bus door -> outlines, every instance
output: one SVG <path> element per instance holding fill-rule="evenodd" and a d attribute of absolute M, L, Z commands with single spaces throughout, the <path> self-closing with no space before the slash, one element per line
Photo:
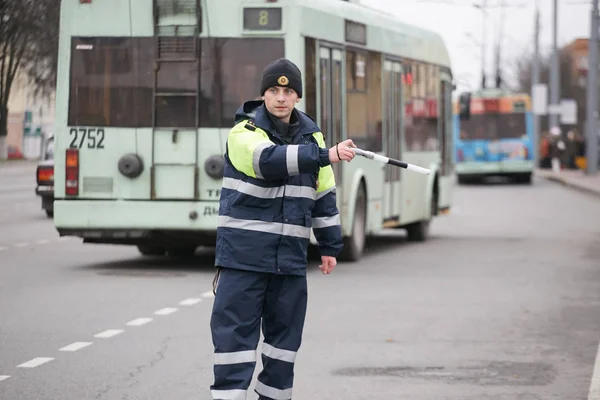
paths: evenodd
<path fill-rule="evenodd" d="M 447 209 L 451 206 L 452 198 L 452 190 L 453 182 L 452 178 L 453 172 L 454 133 L 453 122 L 452 94 L 453 86 L 448 75 L 448 80 L 442 79 L 441 84 L 441 103 L 439 107 L 440 123 L 439 137 L 440 139 L 441 162 L 440 169 L 438 209 Z"/>
<path fill-rule="evenodd" d="M 442 97 L 440 106 L 441 126 L 440 132 L 441 154 L 441 175 L 445 177 L 452 175 L 452 156 L 453 150 L 452 107 L 452 84 L 445 80 L 441 80 Z"/>
<path fill-rule="evenodd" d="M 401 133 L 402 129 L 403 100 L 402 85 L 402 68 L 400 62 L 388 60 L 384 61 L 384 103 L 383 107 L 384 113 L 384 152 L 389 158 L 401 159 L 402 143 L 402 137 Z M 398 219 L 400 214 L 402 204 L 401 199 L 401 172 L 400 168 L 385 168 L 384 203 L 384 220 Z"/>
<path fill-rule="evenodd" d="M 199 115 L 198 109 L 200 62 L 200 52 L 199 35 L 197 31 L 193 36 L 155 36 L 155 48 L 153 98 L 154 105 L 152 139 L 151 182 L 151 199 L 169 199 L 188 200 L 199 199 L 198 137 Z"/>
<path fill-rule="evenodd" d="M 342 103 L 343 99 L 342 86 L 342 50 L 321 45 L 323 46 L 320 47 L 320 82 L 320 127 L 325 137 L 327 147 L 329 148 L 334 146 L 339 142 L 343 141 L 342 120 Z M 337 198 L 342 200 L 342 163 L 337 163 L 332 165 L 337 187 Z"/>

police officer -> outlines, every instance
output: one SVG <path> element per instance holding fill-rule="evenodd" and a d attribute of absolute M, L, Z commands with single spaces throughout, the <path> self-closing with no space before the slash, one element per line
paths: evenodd
<path fill-rule="evenodd" d="M 286 400 L 292 398 L 294 363 L 301 341 L 307 303 L 307 281 L 306 277 L 307 249 L 312 228 L 320 247 L 322 272 L 329 275 L 336 265 L 336 257 L 343 247 L 339 215 L 336 203 L 335 183 L 331 163 L 352 160 L 355 154 L 351 147 L 356 147 L 349 139 L 329 149 L 325 148 L 324 137 L 316 123 L 306 114 L 294 108 L 302 96 L 302 78 L 299 68 L 287 59 L 278 59 L 264 69 L 260 87 L 262 100 L 246 101 L 235 115 L 235 125 L 228 135 L 218 221 L 216 253 L 215 299 L 210 323 L 214 348 L 214 384 L 210 387 L 213 399 L 228 400 L 245 400 L 255 369 L 261 322 L 264 339 L 261 350 L 263 369 L 259 375 L 255 390 L 260 399 Z"/>

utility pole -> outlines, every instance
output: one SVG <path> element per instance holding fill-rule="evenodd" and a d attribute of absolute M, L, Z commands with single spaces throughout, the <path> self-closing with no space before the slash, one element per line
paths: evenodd
<path fill-rule="evenodd" d="M 558 0 L 554 0 L 553 3 L 553 48 L 551 69 L 550 90 L 550 104 L 557 108 L 560 102 L 560 63 L 557 44 L 557 38 Z M 559 127 L 559 114 L 551 112 L 555 110 L 550 110 L 549 117 L 549 129 L 555 127 Z"/>
<path fill-rule="evenodd" d="M 482 73 L 481 88 L 485 90 L 486 84 L 485 62 L 486 60 L 486 31 L 487 25 L 486 27 L 487 4 L 487 0 L 482 0 L 481 8 L 482 14 L 482 30 L 481 59 L 482 57 L 481 63 Z"/>
<path fill-rule="evenodd" d="M 590 175 L 596 174 L 598 166 L 598 63 L 599 19 L 599 9 L 598 0 L 593 0 L 591 15 L 591 29 L 590 38 L 588 44 L 588 70 L 587 93 L 587 118 L 586 169 L 586 173 Z"/>
<path fill-rule="evenodd" d="M 532 85 L 531 92 L 533 97 L 533 88 L 540 82 L 539 46 L 540 24 L 540 19 L 539 0 L 536 0 L 535 7 L 535 17 L 534 46 L 534 55 L 532 73 Z M 533 117 L 533 155 L 534 165 L 537 169 L 539 166 L 539 134 L 540 120 L 539 116 L 534 114 Z"/>
<path fill-rule="evenodd" d="M 496 70 L 495 85 L 497 89 L 501 88 L 502 81 L 501 72 L 501 43 L 503 35 L 504 6 L 504 1 L 500 0 L 500 17 L 498 29 L 497 45 L 496 52 Z"/>

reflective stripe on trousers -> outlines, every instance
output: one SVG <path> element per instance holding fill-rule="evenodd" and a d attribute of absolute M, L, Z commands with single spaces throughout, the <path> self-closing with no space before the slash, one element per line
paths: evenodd
<path fill-rule="evenodd" d="M 261 322 L 265 339 L 260 348 L 263 370 L 259 375 L 255 390 L 263 399 L 288 400 L 292 398 L 294 364 L 297 352 L 300 346 L 306 311 L 307 297 L 306 276 L 278 275 L 222 268 L 217 289 L 210 323 L 214 347 L 214 384 L 210 387 L 213 399 L 228 400 L 245 399 L 255 369 Z"/>

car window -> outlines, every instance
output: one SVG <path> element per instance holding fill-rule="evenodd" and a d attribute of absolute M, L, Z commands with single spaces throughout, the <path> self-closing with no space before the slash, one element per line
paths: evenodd
<path fill-rule="evenodd" d="M 53 160 L 54 158 L 54 141 L 53 139 L 49 139 L 47 143 L 45 155 L 45 159 L 48 160 Z"/>

